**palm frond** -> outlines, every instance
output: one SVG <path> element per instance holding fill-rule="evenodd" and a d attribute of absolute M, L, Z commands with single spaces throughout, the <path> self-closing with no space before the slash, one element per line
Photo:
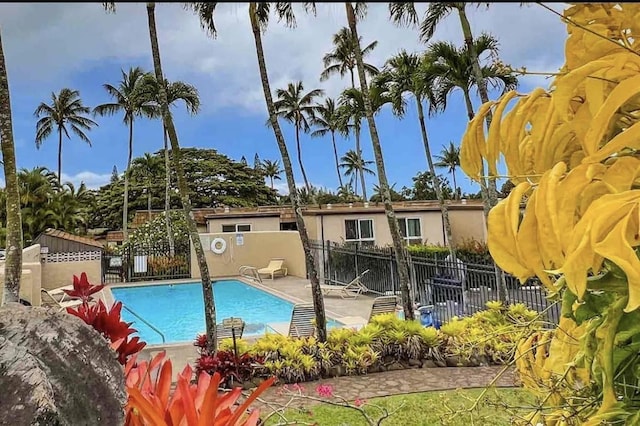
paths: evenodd
<path fill-rule="evenodd" d="M 411 27 L 415 27 L 419 23 L 419 19 L 413 3 L 389 3 L 388 6 L 389 12 L 389 16 L 393 23 L 398 26 Z"/>
<path fill-rule="evenodd" d="M 115 103 L 105 103 L 107 104 L 102 104 L 95 107 L 94 106 L 93 113 L 94 116 L 110 116 L 120 112 L 122 108 L 121 104 Z"/>
<path fill-rule="evenodd" d="M 215 24 L 214 16 L 217 3 L 201 2 L 197 2 L 193 3 L 183 3 L 183 7 L 187 10 L 191 10 L 199 19 L 202 29 L 206 31 L 208 35 L 215 39 L 217 36 L 217 30 Z"/>
<path fill-rule="evenodd" d="M 86 142 L 89 146 L 91 146 L 91 142 L 89 139 L 80 127 L 75 124 L 71 124 L 71 129 L 74 134 L 79 137 L 82 141 Z"/>
<path fill-rule="evenodd" d="M 453 3 L 441 2 L 430 2 L 424 18 L 420 26 L 420 38 L 423 43 L 427 43 L 432 38 L 439 23 L 448 16 L 455 6 Z"/>

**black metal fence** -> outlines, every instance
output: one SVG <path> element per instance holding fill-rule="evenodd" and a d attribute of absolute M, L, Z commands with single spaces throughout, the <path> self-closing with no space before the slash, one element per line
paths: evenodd
<path fill-rule="evenodd" d="M 175 246 L 173 251 L 168 245 L 161 245 L 150 247 L 144 247 L 136 246 L 124 249 L 119 253 L 105 253 L 102 257 L 102 283 L 113 283 L 189 278 L 191 274 L 190 261 L 191 254 L 189 244 L 181 244 Z"/>
<path fill-rule="evenodd" d="M 443 323 L 455 316 L 470 315 L 485 308 L 488 301 L 501 300 L 496 271 L 493 264 L 476 264 L 448 258 L 408 256 L 412 298 L 422 305 L 434 305 L 433 314 L 439 322 Z M 313 242 L 314 256 L 321 279 L 330 284 L 347 284 L 364 271 L 369 271 L 362 279 L 362 283 L 375 295 L 400 295 L 398 270 L 394 253 L 391 248 L 368 248 L 360 247 L 356 244 L 344 245 L 328 242 Z M 546 298 L 545 290 L 535 278 L 530 280 L 522 286 L 516 278 L 508 274 L 504 274 L 506 289 L 509 300 L 514 303 L 523 303 L 532 310 L 545 313 L 545 320 L 557 324 L 560 313 L 560 306 Z"/>

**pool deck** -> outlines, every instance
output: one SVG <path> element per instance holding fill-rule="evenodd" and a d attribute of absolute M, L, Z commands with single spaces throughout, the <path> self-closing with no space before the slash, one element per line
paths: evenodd
<path fill-rule="evenodd" d="M 349 327 L 359 327 L 366 324 L 375 297 L 362 294 L 355 299 L 343 299 L 337 291 L 324 297 L 325 309 L 327 316 Z M 262 284 L 240 277 L 235 276 L 231 277 L 216 277 L 215 280 L 226 279 L 237 279 L 293 303 L 312 303 L 311 289 L 307 287 L 309 280 L 292 276 L 278 277 L 273 280 L 263 279 Z M 179 344 L 170 344 L 148 345 L 139 355 L 139 359 L 148 359 L 157 353 L 166 350 L 167 355 L 174 363 L 174 378 L 187 363 L 193 365 L 197 357 L 196 349 L 192 344 L 177 343 Z M 270 323 L 269 327 L 280 332 L 288 333 L 288 323 Z M 155 282 L 145 283 L 131 283 L 113 285 L 109 287 L 134 286 L 154 284 L 159 285 L 167 282 Z M 105 295 L 108 302 L 113 302 L 113 298 L 109 290 Z M 195 279 L 172 281 L 173 282 L 193 282 Z M 257 336 L 246 336 L 246 340 L 253 340 Z M 221 322 L 222 318 L 217 321 Z"/>

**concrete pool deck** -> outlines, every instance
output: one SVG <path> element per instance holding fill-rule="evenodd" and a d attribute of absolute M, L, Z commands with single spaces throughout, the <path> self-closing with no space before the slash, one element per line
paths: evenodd
<path fill-rule="evenodd" d="M 327 316 L 343 324 L 347 327 L 358 327 L 367 323 L 375 296 L 361 295 L 354 299 L 343 299 L 337 292 L 324 297 L 325 309 Z M 261 284 L 242 277 L 234 276 L 230 277 L 217 277 L 213 280 L 236 279 L 272 294 L 293 303 L 312 303 L 311 289 L 307 287 L 309 280 L 292 276 L 280 277 L 273 279 L 263 279 Z M 188 363 L 193 365 L 197 357 L 196 349 L 192 343 L 177 343 L 173 344 L 163 344 L 149 345 L 143 349 L 139 356 L 140 359 L 148 359 L 164 349 L 174 365 L 174 377 Z M 155 282 L 126 283 L 110 285 L 105 293 L 105 298 L 108 304 L 114 303 L 110 288 L 168 284 L 168 282 L 153 281 Z M 288 330 L 288 323 L 269 323 L 270 328 L 277 330 Z M 170 283 L 183 283 L 194 282 L 194 279 L 175 280 Z M 251 341 L 260 336 L 246 336 L 244 340 Z M 218 322 L 222 322 L 222 318 L 218 318 Z"/>

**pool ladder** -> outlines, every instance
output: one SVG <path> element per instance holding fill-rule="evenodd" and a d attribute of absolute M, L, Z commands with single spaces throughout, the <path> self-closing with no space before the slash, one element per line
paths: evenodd
<path fill-rule="evenodd" d="M 141 321 L 149 327 L 154 331 L 161 336 L 162 340 L 163 345 L 166 341 L 164 334 L 157 328 L 143 318 L 131 309 L 125 305 L 123 304 L 122 303 L 122 307 Z"/>

